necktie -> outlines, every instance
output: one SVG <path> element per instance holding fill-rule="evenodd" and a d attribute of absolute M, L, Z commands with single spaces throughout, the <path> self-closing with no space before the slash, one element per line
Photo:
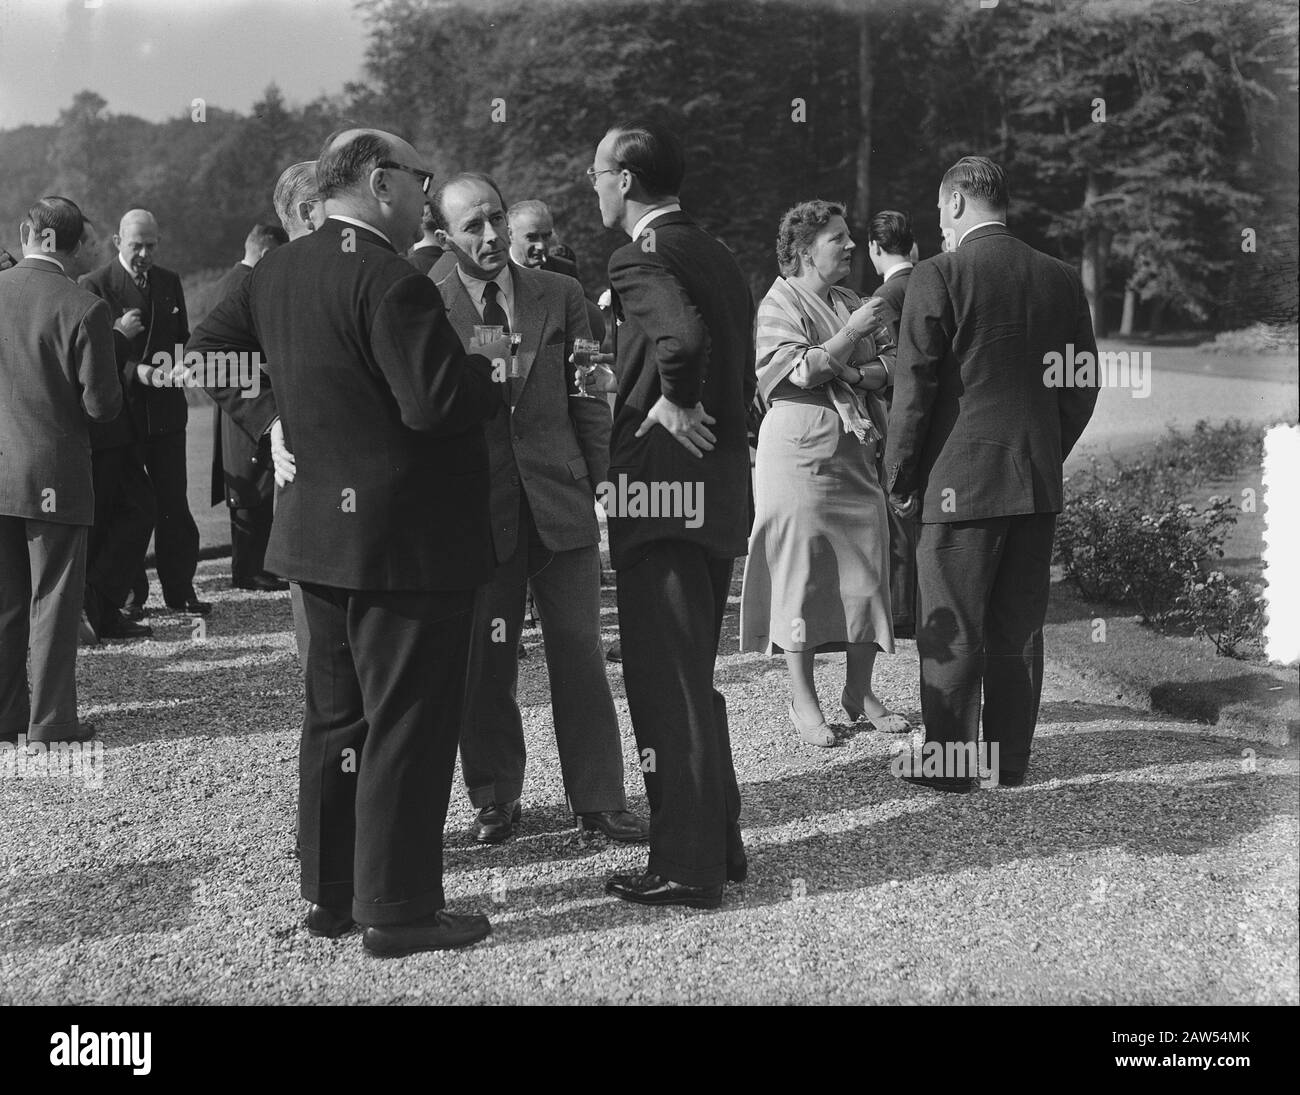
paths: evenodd
<path fill-rule="evenodd" d="M 508 318 L 504 308 L 498 300 L 500 288 L 495 281 L 485 283 L 484 293 L 483 324 L 491 326 L 500 326 L 505 334 L 510 334 L 510 327 Z"/>
<path fill-rule="evenodd" d="M 134 281 L 141 294 L 148 297 L 148 281 L 147 276 L 144 272 L 135 274 Z"/>

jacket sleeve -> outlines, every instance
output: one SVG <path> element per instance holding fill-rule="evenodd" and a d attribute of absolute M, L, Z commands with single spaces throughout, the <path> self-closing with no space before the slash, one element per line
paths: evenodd
<path fill-rule="evenodd" d="M 198 352 L 208 357 L 217 353 L 261 353 L 261 347 L 253 327 L 248 291 L 249 279 L 245 279 L 234 291 L 221 300 L 189 338 L 187 352 Z M 245 398 L 243 390 L 236 382 L 222 387 L 204 387 L 205 393 L 225 411 L 229 418 L 255 442 L 262 437 L 279 414 L 271 387 L 264 387 L 255 398 Z M 208 370 L 206 375 L 216 375 L 216 370 Z"/>
<path fill-rule="evenodd" d="M 655 254 L 643 252 L 638 246 L 627 246 L 611 256 L 609 268 L 610 282 L 628 322 L 635 322 L 645 333 L 655 348 L 661 391 L 665 398 L 680 407 L 693 408 L 701 401 L 710 348 L 707 326 L 683 286 Z"/>
<path fill-rule="evenodd" d="M 612 418 L 607 401 L 603 397 L 598 399 L 571 398 L 567 400 L 570 419 L 589 472 L 589 477 L 593 490 L 608 479 L 609 453 Z M 571 346 L 574 338 L 592 338 L 585 300 L 579 282 L 568 278 L 564 284 L 565 304 L 565 323 L 564 340 L 566 348 Z M 565 365 L 566 375 L 570 367 L 566 357 Z"/>
<path fill-rule="evenodd" d="M 375 310 L 371 333 L 371 347 L 375 361 L 396 399 L 404 426 L 442 436 L 455 436 L 493 417 L 501 408 L 501 397 L 492 379 L 492 363 L 480 354 L 467 354 L 446 313 L 440 293 L 432 280 L 412 270 L 386 289 Z"/>
<path fill-rule="evenodd" d="M 97 422 L 111 421 L 120 413 L 122 406 L 122 389 L 118 377 L 111 315 L 108 305 L 99 298 L 86 311 L 79 322 L 75 343 L 76 369 L 81 392 L 82 406 L 87 416 Z"/>
<path fill-rule="evenodd" d="M 937 394 L 939 370 L 951 346 L 955 328 L 955 314 L 946 284 L 935 263 L 927 262 L 917 266 L 912 274 L 899 325 L 899 344 L 885 458 L 886 489 L 897 495 L 905 496 L 917 489 L 919 464 L 929 429 L 932 409 Z"/>
<path fill-rule="evenodd" d="M 1056 388 L 1060 421 L 1062 461 L 1066 459 L 1082 434 L 1094 411 L 1099 394 L 1099 387 L 1061 387 Z M 1090 312 L 1081 281 L 1072 269 L 1068 271 L 1076 287 L 1076 315 L 1073 342 L 1077 352 L 1088 351 L 1096 361 L 1097 347 Z"/>

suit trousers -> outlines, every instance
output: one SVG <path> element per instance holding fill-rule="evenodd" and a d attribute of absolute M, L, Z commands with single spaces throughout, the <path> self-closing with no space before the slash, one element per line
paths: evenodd
<path fill-rule="evenodd" d="M 92 625 L 97 626 L 103 615 L 121 608 L 143 563 L 155 521 L 155 504 L 152 490 L 137 446 L 125 445 L 93 451 L 92 456 L 92 477 L 95 500 L 94 523 L 89 535 L 86 566 L 87 588 L 86 605 Z"/>
<path fill-rule="evenodd" d="M 186 434 L 183 429 L 151 436 L 139 446 L 140 457 L 147 471 L 155 499 L 157 516 L 154 531 L 155 560 L 164 601 L 168 606 L 180 606 L 194 596 L 193 579 L 198 566 L 199 532 L 188 507 L 186 465 Z"/>
<path fill-rule="evenodd" d="M 84 592 L 88 526 L 55 523 L 0 514 L 0 650 L 0 739 L 25 734 L 31 742 L 64 735 L 77 728 L 76 660 L 78 645 L 78 626 Z M 30 651 L 30 699 L 28 664 Z"/>
<path fill-rule="evenodd" d="M 999 768 L 1022 771 L 1027 765 L 1039 708 L 1043 676 L 1043 629 L 1050 589 L 1050 566 L 1056 514 L 1039 513 L 920 526 L 917 555 L 921 628 L 918 633 L 923 717 L 927 742 L 977 744 L 980 724 L 982 688 L 984 741 L 990 748 L 997 742 Z"/>
<path fill-rule="evenodd" d="M 519 534 L 515 555 L 497 567 L 492 580 L 482 589 L 476 609 L 470 695 L 460 745 L 463 774 L 471 803 L 479 808 L 520 798 L 527 756 L 518 699 L 518 644 L 530 585 L 540 619 L 549 680 L 554 729 L 564 783 L 571 810 L 578 814 L 626 809 L 619 724 L 606 673 L 600 633 L 600 561 L 598 544 L 555 553 L 544 546 L 522 490 Z"/>
<path fill-rule="evenodd" d="M 273 498 L 269 498 L 253 507 L 230 507 L 230 522 L 232 546 L 232 582 L 245 582 L 262 573 L 265 566 L 265 557 L 272 525 L 274 506 Z"/>
<path fill-rule="evenodd" d="M 475 592 L 357 591 L 302 582 L 301 589 L 311 637 L 305 673 L 306 700 L 299 761 L 299 847 L 303 898 L 350 914 L 362 925 L 406 923 L 444 907 L 442 841 L 464 701 Z"/>
<path fill-rule="evenodd" d="M 649 871 L 692 887 L 724 884 L 727 864 L 745 858 L 739 826 L 740 798 L 732 758 L 725 699 L 714 686 L 714 669 L 734 560 L 709 555 L 701 545 L 667 539 L 648 544 L 634 563 L 618 571 L 618 607 L 625 687 L 651 811 Z"/>

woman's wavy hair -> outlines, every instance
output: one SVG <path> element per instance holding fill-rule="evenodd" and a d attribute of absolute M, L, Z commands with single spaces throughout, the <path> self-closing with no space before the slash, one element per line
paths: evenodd
<path fill-rule="evenodd" d="M 818 234 L 834 216 L 846 216 L 843 204 L 817 199 L 800 202 L 785 212 L 779 225 L 776 250 L 778 265 L 783 276 L 790 277 L 798 272 L 800 251 L 812 244 Z"/>

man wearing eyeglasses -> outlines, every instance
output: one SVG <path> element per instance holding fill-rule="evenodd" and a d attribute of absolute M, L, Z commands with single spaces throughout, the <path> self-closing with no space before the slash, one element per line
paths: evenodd
<path fill-rule="evenodd" d="M 262 423 L 246 423 L 258 436 L 278 413 L 297 465 L 294 481 L 281 492 L 266 559 L 267 570 L 300 583 L 310 639 L 305 673 L 306 705 L 299 765 L 299 852 L 309 933 L 333 938 L 364 924 L 363 948 L 381 958 L 462 946 L 483 938 L 490 929 L 485 916 L 454 916 L 444 910 L 442 839 L 461 720 L 475 591 L 492 574 L 487 455 L 482 424 L 499 411 L 501 394 L 492 381 L 492 359 L 509 356 L 504 338 L 467 356 L 433 284 L 400 256 L 420 235 L 420 218 L 432 177 L 410 144 L 388 133 L 354 128 L 328 138 L 316 164 L 327 220 L 316 232 L 269 253 L 235 292 L 220 303 L 196 332 L 190 348 L 203 352 L 258 353 L 274 385 L 274 406 L 264 406 Z"/>
<path fill-rule="evenodd" d="M 623 230 L 630 240 L 612 254 L 608 267 L 614 306 L 618 388 L 611 441 L 610 477 L 658 498 L 699 498 L 696 513 L 637 508 L 609 513 L 610 557 L 618 576 L 618 607 L 625 685 L 651 809 L 650 855 L 645 873 L 613 876 L 605 890 L 620 899 L 642 904 L 716 908 L 721 902 L 724 881 L 744 881 L 747 863 L 738 822 L 740 810 L 724 697 L 714 686 L 714 666 L 734 558 L 747 549 L 749 457 L 745 415 L 756 390 L 752 300 L 745 280 L 728 248 L 696 225 L 677 202 L 685 168 L 682 145 L 676 135 L 657 123 L 629 123 L 612 127 L 598 145 L 588 176 L 596 191 L 604 226 Z"/>

